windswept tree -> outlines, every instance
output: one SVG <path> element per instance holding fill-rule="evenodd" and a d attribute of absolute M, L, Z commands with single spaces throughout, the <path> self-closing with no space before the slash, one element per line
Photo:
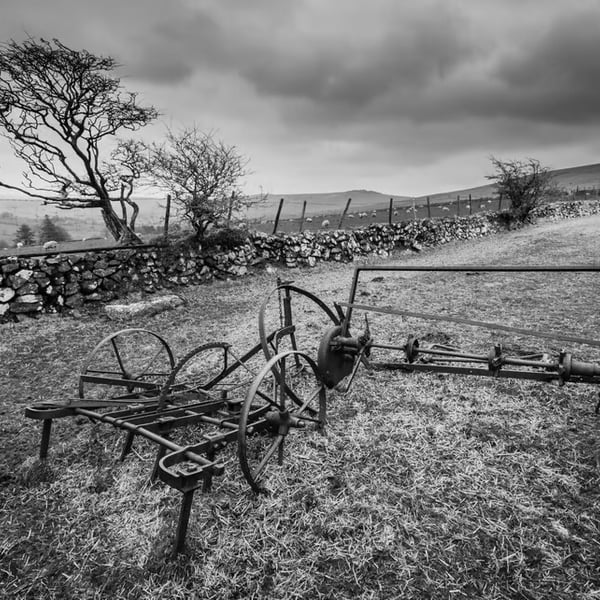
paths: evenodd
<path fill-rule="evenodd" d="M 72 50 L 57 40 L 49 41 L 30 38 L 22 42 L 10 41 L 0 47 L 0 131 L 9 141 L 15 154 L 24 163 L 23 180 L 18 184 L 0 180 L 0 187 L 18 191 L 63 209 L 84 208 L 99 208 L 107 228 L 116 240 L 126 242 L 137 241 L 134 229 L 138 208 L 131 198 L 133 187 L 145 165 L 137 142 L 117 140 L 117 135 L 124 131 L 136 131 L 159 116 L 155 108 L 139 106 L 136 93 L 123 91 L 120 80 L 111 74 L 119 66 L 114 58 L 95 55 L 85 50 Z"/>
<path fill-rule="evenodd" d="M 152 176 L 154 183 L 172 195 L 173 201 L 178 208 L 181 215 L 193 228 L 198 238 L 202 238 L 211 226 L 221 223 L 229 225 L 232 217 L 253 202 L 240 189 L 241 179 L 247 175 L 246 167 L 249 161 L 238 152 L 237 148 L 215 139 L 212 133 L 204 133 L 194 126 L 177 132 L 168 130 L 166 142 L 161 145 L 154 144 L 150 148 L 150 156 Z"/>
<path fill-rule="evenodd" d="M 496 192 L 500 197 L 510 200 L 510 215 L 513 220 L 523 222 L 531 219 L 533 210 L 543 202 L 544 198 L 556 191 L 549 169 L 542 166 L 538 160 L 530 158 L 526 160 L 500 160 L 492 156 L 491 161 L 495 169 L 495 173 L 485 177 L 495 182 Z"/>

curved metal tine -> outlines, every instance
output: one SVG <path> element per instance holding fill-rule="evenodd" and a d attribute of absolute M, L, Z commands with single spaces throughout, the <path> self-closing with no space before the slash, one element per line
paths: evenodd
<path fill-rule="evenodd" d="M 126 372 L 123 362 L 121 358 L 119 350 L 116 343 L 116 338 L 112 337 L 110 341 L 111 341 L 111 345 L 113 346 L 114 352 L 122 374 L 124 375 Z"/>
<path fill-rule="evenodd" d="M 276 451 L 278 451 L 283 442 L 285 436 L 279 433 L 265 454 L 263 458 L 251 476 L 256 480 L 264 470 L 266 465 Z"/>

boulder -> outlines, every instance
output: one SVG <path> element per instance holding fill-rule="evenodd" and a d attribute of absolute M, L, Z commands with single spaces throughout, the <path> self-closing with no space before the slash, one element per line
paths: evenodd
<path fill-rule="evenodd" d="M 184 304 L 183 299 L 176 295 L 165 295 L 146 300 L 124 305 L 122 304 L 110 304 L 105 307 L 105 311 L 108 317 L 117 320 L 125 320 L 142 316 L 149 316 L 173 309 Z"/>

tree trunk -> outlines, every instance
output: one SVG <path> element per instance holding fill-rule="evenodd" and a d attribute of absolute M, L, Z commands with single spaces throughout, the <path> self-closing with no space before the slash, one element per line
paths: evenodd
<path fill-rule="evenodd" d="M 119 218 L 112 207 L 109 199 L 106 199 L 103 203 L 101 207 L 102 216 L 105 224 L 108 230 L 115 240 L 124 244 L 140 244 L 141 240 L 135 233 L 125 220 Z"/>

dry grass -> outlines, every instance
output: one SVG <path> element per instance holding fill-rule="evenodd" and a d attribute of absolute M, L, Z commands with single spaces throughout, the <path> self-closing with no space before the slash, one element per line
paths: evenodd
<path fill-rule="evenodd" d="M 328 435 L 291 434 L 284 468 L 271 471 L 270 496 L 253 497 L 242 479 L 233 448 L 225 451 L 226 475 L 216 481 L 211 495 L 196 494 L 185 553 L 174 560 L 169 557 L 180 494 L 148 480 L 155 448 L 137 440 L 132 456 L 122 463 L 117 460 L 122 438 L 108 426 L 94 425 L 81 418 L 56 422 L 48 465 L 33 460 L 39 441 L 39 428 L 21 414 L 26 404 L 75 395 L 78 367 L 95 342 L 118 327 L 100 314 L 85 314 L 79 318 L 50 318 L 3 327 L 0 345 L 0 424 L 4 449 L 0 458 L 0 596 L 7 598 L 565 598 L 600 599 L 598 418 L 593 412 L 599 389 L 589 386 L 564 386 L 440 375 L 361 372 L 347 396 L 330 394 Z M 598 337 L 598 281 L 592 276 L 524 277 L 512 275 L 386 276 L 382 279 L 366 278 L 361 301 L 403 304 L 431 312 L 448 311 Z M 263 297 L 274 281 L 264 273 L 249 279 L 184 290 L 187 306 L 140 323 L 166 337 L 178 355 L 211 339 L 226 339 L 242 350 L 256 341 L 257 298 Z M 434 263 L 497 262 L 590 263 L 599 257 L 597 218 L 536 228 L 400 259 Z M 498 339 L 516 351 L 540 347 L 553 352 L 563 344 L 498 335 L 453 325 L 372 316 L 371 327 L 376 339 L 403 340 L 408 333 L 482 350 Z M 293 273 L 297 283 L 331 301 L 347 299 L 352 266 L 332 265 Z M 597 348 L 572 347 L 579 358 L 600 360 Z"/>

